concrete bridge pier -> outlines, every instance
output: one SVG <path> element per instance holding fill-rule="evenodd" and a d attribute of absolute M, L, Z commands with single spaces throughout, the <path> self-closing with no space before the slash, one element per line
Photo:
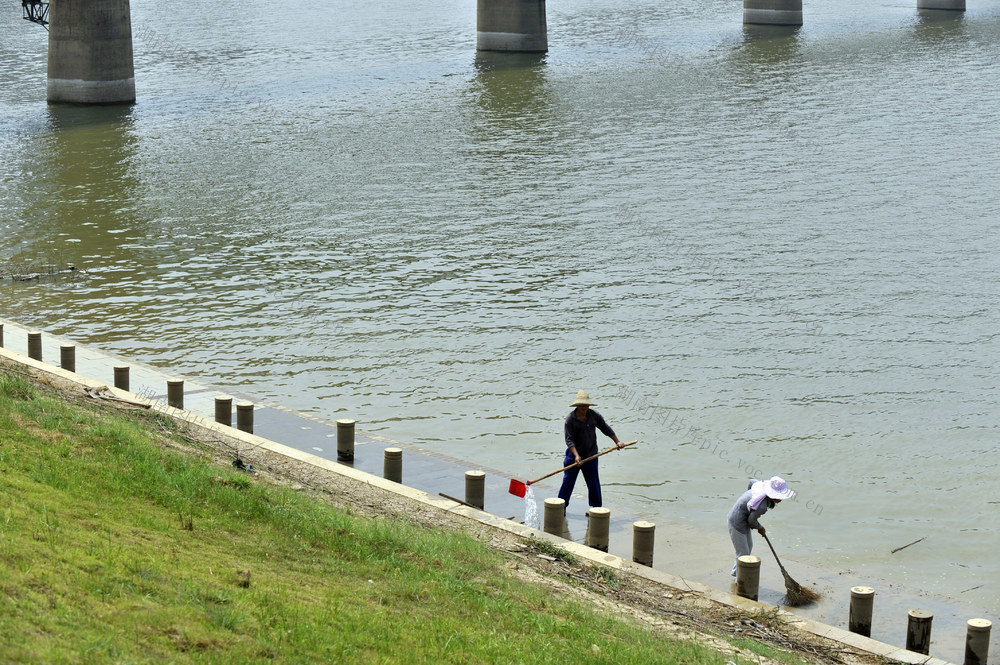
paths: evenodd
<path fill-rule="evenodd" d="M 50 0 L 47 88 L 48 103 L 108 104 L 131 103 L 135 101 L 135 91 L 132 36 L 129 0 Z"/>
<path fill-rule="evenodd" d="M 535 52 L 547 52 L 547 29 L 545 7 L 545 0 L 477 0 L 477 51 Z"/>
<path fill-rule="evenodd" d="M 966 11 L 966 0 L 918 0 L 917 5 L 917 9 L 934 9 L 947 10 Z"/>
<path fill-rule="evenodd" d="M 802 0 L 744 0 L 744 24 L 781 25 L 799 26 L 803 24 L 802 13 Z"/>

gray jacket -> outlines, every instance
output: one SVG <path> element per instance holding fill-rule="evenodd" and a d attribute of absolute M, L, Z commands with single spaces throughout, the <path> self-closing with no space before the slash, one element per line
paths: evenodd
<path fill-rule="evenodd" d="M 738 499 L 729 512 L 727 519 L 728 526 L 732 529 L 745 534 L 751 529 L 757 529 L 762 528 L 758 520 L 770 508 L 775 506 L 774 501 L 767 496 L 762 500 L 756 510 L 750 511 L 747 505 L 752 495 L 752 491 L 748 488 Z M 751 486 L 756 481 L 750 481 Z"/>

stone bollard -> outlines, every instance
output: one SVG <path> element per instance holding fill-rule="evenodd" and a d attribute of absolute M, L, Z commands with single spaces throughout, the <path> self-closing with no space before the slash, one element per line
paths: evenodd
<path fill-rule="evenodd" d="M 221 424 L 228 426 L 232 426 L 232 408 L 233 400 L 232 396 L 226 395 L 219 395 L 215 397 L 215 407 L 214 414 L 215 422 Z"/>
<path fill-rule="evenodd" d="M 925 610 L 916 609 L 908 611 L 908 623 L 906 641 L 906 649 L 912 651 L 928 655 L 930 643 L 933 614 Z"/>
<path fill-rule="evenodd" d="M 383 477 L 388 480 L 399 483 L 402 483 L 402 449 L 398 448 L 386 448 L 384 452 L 384 460 Z"/>
<path fill-rule="evenodd" d="M 652 567 L 653 562 L 655 527 L 653 523 L 646 521 L 638 521 L 633 524 L 633 561 L 642 565 Z"/>
<path fill-rule="evenodd" d="M 28 332 L 28 356 L 35 360 L 42 361 L 42 340 L 41 333 L 32 333 Z"/>
<path fill-rule="evenodd" d="M 252 434 L 254 427 L 254 406 L 252 402 L 242 401 L 236 404 L 236 426 L 238 430 Z"/>
<path fill-rule="evenodd" d="M 585 545 L 603 552 L 608 552 L 609 542 L 610 518 L 610 510 L 602 507 L 595 507 L 588 510 L 588 525 L 585 537 Z"/>
<path fill-rule="evenodd" d="M 355 436 L 355 427 L 356 421 L 348 419 L 341 419 L 337 421 L 337 457 L 339 461 L 350 462 L 354 460 Z"/>
<path fill-rule="evenodd" d="M 480 509 L 484 509 L 485 481 L 485 472 L 478 470 L 470 470 L 465 473 L 465 502 Z"/>
<path fill-rule="evenodd" d="M 130 375 L 129 366 L 114 366 L 114 384 L 116 388 L 127 391 L 130 391 Z"/>
<path fill-rule="evenodd" d="M 865 586 L 856 586 L 851 588 L 849 612 L 849 631 L 870 638 L 871 633 L 873 610 L 873 599 L 876 591 L 871 587 Z"/>
<path fill-rule="evenodd" d="M 987 665 L 990 642 L 991 623 L 988 619 L 976 618 L 968 621 L 964 665 Z"/>
<path fill-rule="evenodd" d="M 561 537 L 566 532 L 565 521 L 565 513 L 566 505 L 565 500 L 557 497 L 545 499 L 544 504 L 543 530 L 547 533 Z"/>
<path fill-rule="evenodd" d="M 167 402 L 170 407 L 178 409 L 184 409 L 184 380 L 167 380 Z"/>
<path fill-rule="evenodd" d="M 748 598 L 755 601 L 758 601 L 760 569 L 761 560 L 757 557 L 752 555 L 742 555 L 737 560 L 737 594 L 742 597 Z"/>
<path fill-rule="evenodd" d="M 75 345 L 60 345 L 60 367 L 68 371 L 75 373 L 76 369 L 75 360 Z"/>

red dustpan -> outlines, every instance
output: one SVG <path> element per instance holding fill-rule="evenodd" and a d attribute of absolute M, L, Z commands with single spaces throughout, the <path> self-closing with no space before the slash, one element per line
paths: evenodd
<path fill-rule="evenodd" d="M 520 497 L 525 497 L 529 486 L 542 480 L 557 474 L 576 467 L 601 456 L 619 449 L 616 445 L 606 450 L 581 460 L 578 464 L 576 463 L 567 466 L 547 474 L 534 480 L 523 482 L 515 479 L 511 479 L 509 489 L 510 494 Z M 622 448 L 633 445 L 638 442 L 636 440 L 621 445 Z"/>

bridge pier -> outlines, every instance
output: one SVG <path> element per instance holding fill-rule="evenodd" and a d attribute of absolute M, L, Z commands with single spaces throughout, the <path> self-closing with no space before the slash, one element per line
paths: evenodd
<path fill-rule="evenodd" d="M 132 37 L 129 0 L 50 0 L 47 87 L 47 99 L 49 103 L 108 104 L 130 103 L 135 101 L 135 90 Z"/>
<path fill-rule="evenodd" d="M 934 9 L 947 10 L 966 11 L 966 0 L 918 0 L 917 5 L 917 9 Z"/>
<path fill-rule="evenodd" d="M 783 25 L 799 26 L 803 24 L 802 13 L 802 0 L 744 0 L 744 24 Z"/>
<path fill-rule="evenodd" d="M 547 31 L 545 7 L 545 0 L 477 0 L 477 51 L 535 52 L 547 52 Z"/>

